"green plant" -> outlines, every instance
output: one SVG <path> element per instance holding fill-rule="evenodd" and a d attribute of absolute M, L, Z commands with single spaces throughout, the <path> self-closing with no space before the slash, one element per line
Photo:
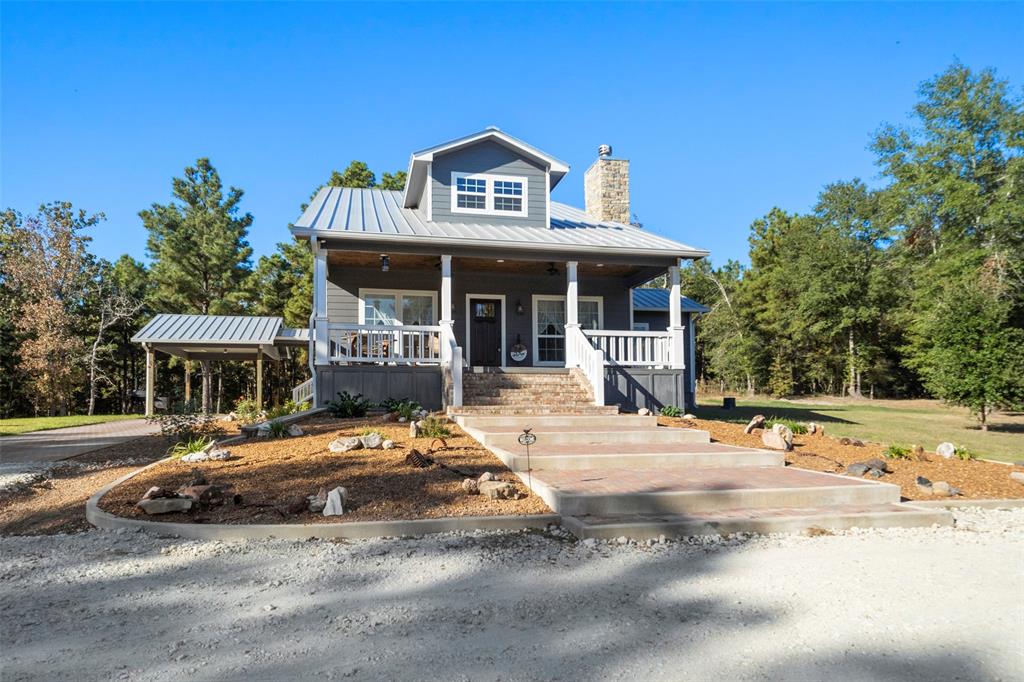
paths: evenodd
<path fill-rule="evenodd" d="M 977 455 L 973 452 L 967 448 L 962 446 L 956 446 L 954 452 L 954 456 L 961 460 L 967 461 L 976 459 Z"/>
<path fill-rule="evenodd" d="M 297 403 L 289 398 L 281 405 L 267 412 L 267 419 L 275 419 L 280 417 L 289 415 L 309 409 L 310 405 L 309 402 Z"/>
<path fill-rule="evenodd" d="M 328 411 L 332 416 L 340 418 L 349 418 L 364 417 L 372 404 L 364 399 L 361 393 L 354 396 L 345 391 L 338 393 L 338 398 L 327 403 L 326 407 Z"/>
<path fill-rule="evenodd" d="M 386 412 L 396 412 L 400 404 L 407 402 L 407 398 L 397 399 L 389 397 L 380 401 L 377 406 Z"/>
<path fill-rule="evenodd" d="M 179 442 L 172 446 L 167 453 L 171 458 L 178 459 L 189 454 L 200 452 L 206 448 L 213 441 L 209 438 L 201 437 Z"/>
<path fill-rule="evenodd" d="M 791 419 L 772 416 L 765 421 L 765 428 L 770 430 L 776 423 L 781 424 L 789 428 L 793 434 L 806 434 L 808 430 L 806 425 Z"/>
<path fill-rule="evenodd" d="M 254 399 L 242 397 L 238 399 L 235 404 L 233 411 L 236 417 L 241 424 L 252 424 L 261 421 L 264 416 Z"/>
<path fill-rule="evenodd" d="M 272 438 L 283 438 L 288 436 L 288 425 L 281 421 L 269 421 L 267 426 L 269 435 Z"/>
<path fill-rule="evenodd" d="M 407 398 L 398 399 L 388 398 L 378 404 L 379 407 L 389 413 L 397 413 L 399 417 L 402 417 L 409 421 L 413 420 L 423 408 L 418 402 Z"/>
<path fill-rule="evenodd" d="M 908 460 L 913 459 L 911 448 L 894 444 L 890 444 L 882 453 L 886 458 L 895 459 L 904 459 Z"/>
<path fill-rule="evenodd" d="M 420 434 L 425 437 L 434 438 L 445 438 L 450 437 L 452 433 L 444 419 L 432 416 L 422 420 L 420 424 Z"/>
<path fill-rule="evenodd" d="M 363 428 L 360 432 L 359 436 L 368 436 L 374 434 L 380 435 L 383 440 L 384 436 L 374 429 L 369 427 Z"/>
<path fill-rule="evenodd" d="M 674 405 L 666 405 L 661 408 L 660 413 L 662 416 L 671 417 L 679 417 L 684 413 L 682 409 Z"/>

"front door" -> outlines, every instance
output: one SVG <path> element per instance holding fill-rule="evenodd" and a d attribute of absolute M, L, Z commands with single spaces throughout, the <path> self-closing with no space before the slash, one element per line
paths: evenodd
<path fill-rule="evenodd" d="M 470 365 L 475 366 L 500 366 L 502 355 L 501 323 L 502 319 L 501 299 L 473 298 L 469 300 L 470 328 Z"/>

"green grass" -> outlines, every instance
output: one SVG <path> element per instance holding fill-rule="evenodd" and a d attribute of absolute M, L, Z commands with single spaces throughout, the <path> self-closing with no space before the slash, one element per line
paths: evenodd
<path fill-rule="evenodd" d="M 31 432 L 77 426 L 81 426 L 130 419 L 139 419 L 141 415 L 74 415 L 70 416 L 0 419 L 0 436 L 15 435 Z"/>
<path fill-rule="evenodd" d="M 759 397 L 737 396 L 736 410 L 722 410 L 720 397 L 702 399 L 696 416 L 744 424 L 755 414 L 806 422 L 816 422 L 824 427 L 827 435 L 849 437 L 886 444 L 920 444 L 928 451 L 933 451 L 940 441 L 948 441 L 968 449 L 981 457 L 1006 461 L 1024 460 L 1024 413 L 997 414 L 991 417 L 988 433 L 981 431 L 977 422 L 966 409 L 947 406 L 932 400 L 850 400 L 838 398 L 813 398 L 798 400 L 775 400 Z"/>

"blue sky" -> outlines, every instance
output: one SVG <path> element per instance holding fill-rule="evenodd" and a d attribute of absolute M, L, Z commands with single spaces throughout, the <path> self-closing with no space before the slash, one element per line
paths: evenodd
<path fill-rule="evenodd" d="M 93 231 L 95 253 L 112 260 L 124 252 L 143 259 L 145 236 L 137 211 L 170 198 L 170 179 L 201 155 L 210 157 L 226 183 L 245 189 L 243 208 L 256 218 L 249 238 L 257 255 L 270 253 L 315 187 L 352 159 L 363 159 L 378 173 L 406 168 L 409 152 L 494 124 L 568 162 L 573 170 L 554 193 L 557 200 L 582 206 L 582 176 L 601 143 L 612 143 L 617 156 L 631 159 L 633 209 L 648 229 L 712 251 L 712 260 L 746 259 L 748 225 L 775 205 L 794 211 L 807 210 L 824 183 L 855 177 L 878 181 L 867 143 L 880 122 L 902 122 L 914 104 L 917 85 L 958 58 L 971 67 L 993 66 L 1019 90 L 1024 83 L 1024 4 L 398 4 L 2 3 L 2 159 L 0 205 L 30 212 L 42 201 L 66 199 L 89 211 L 104 211 L 109 219 Z"/>

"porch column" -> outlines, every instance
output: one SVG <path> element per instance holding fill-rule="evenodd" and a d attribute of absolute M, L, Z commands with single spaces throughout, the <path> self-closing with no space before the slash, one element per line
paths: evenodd
<path fill-rule="evenodd" d="M 311 241 L 314 260 L 313 279 L 313 327 L 311 331 L 312 347 L 311 357 L 315 357 L 315 365 L 326 365 L 330 361 L 328 320 L 327 311 L 327 272 L 326 251 L 320 248 L 318 241 L 314 237 Z"/>
<path fill-rule="evenodd" d="M 145 385 L 145 416 L 153 416 L 155 412 L 154 408 L 155 404 L 155 352 L 152 347 L 148 345 L 144 345 L 146 356 Z"/>
<path fill-rule="evenodd" d="M 185 358 L 184 365 L 184 399 L 186 404 L 190 403 L 191 397 L 191 360 Z"/>
<path fill-rule="evenodd" d="M 442 361 L 451 361 L 451 351 L 449 339 L 454 339 L 453 333 L 454 322 L 452 308 L 452 255 L 441 255 L 441 276 L 440 307 L 438 324 L 442 327 L 441 344 L 440 350 Z"/>
<path fill-rule="evenodd" d="M 256 396 L 257 410 L 262 412 L 263 406 L 263 353 L 262 348 L 257 349 L 256 366 Z"/>
<path fill-rule="evenodd" d="M 578 329 L 580 325 L 578 321 L 578 262 L 569 260 L 566 264 L 567 287 L 566 292 L 566 313 L 565 334 L 566 338 L 565 349 L 565 361 L 566 367 L 579 367 L 579 358 L 576 357 L 574 344 L 569 341 L 569 336 L 573 334 L 572 329 Z"/>
<path fill-rule="evenodd" d="M 684 328 L 682 325 L 681 306 L 680 269 L 678 264 L 668 267 L 668 279 L 670 287 L 669 304 L 670 322 L 669 331 L 671 335 L 670 344 L 670 361 L 673 368 L 685 368 L 685 349 Z"/>

